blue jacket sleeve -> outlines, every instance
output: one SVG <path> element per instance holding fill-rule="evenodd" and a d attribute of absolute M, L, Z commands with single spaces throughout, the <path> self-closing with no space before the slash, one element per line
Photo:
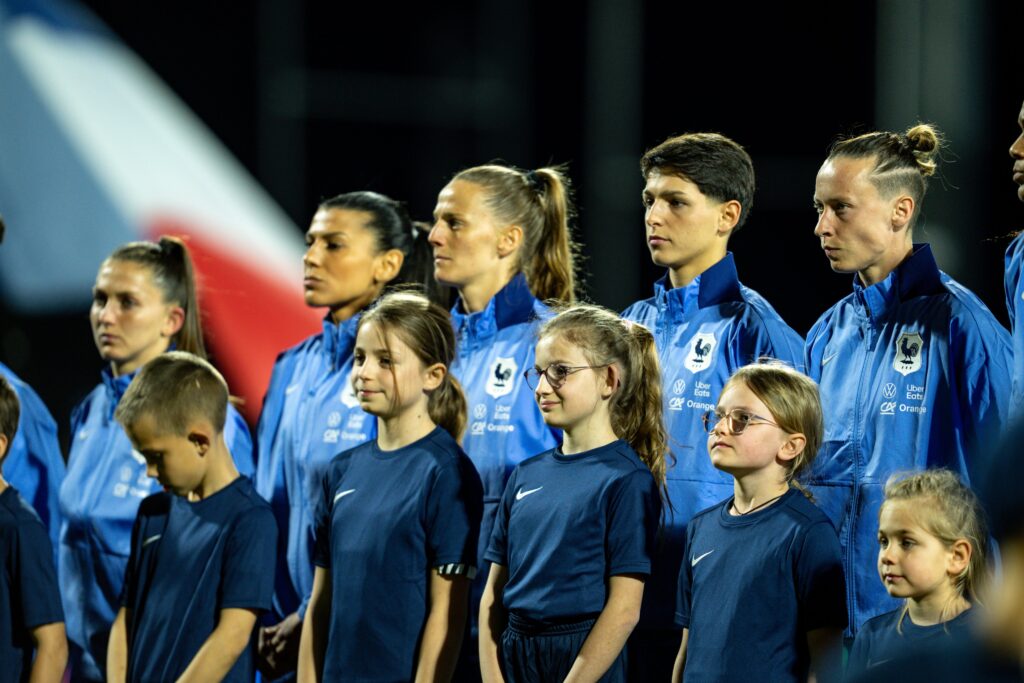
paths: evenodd
<path fill-rule="evenodd" d="M 55 548 L 58 542 L 61 523 L 59 503 L 59 491 L 65 475 L 65 463 L 59 446 L 56 423 L 45 405 L 34 390 L 0 365 L 0 370 L 11 383 L 20 402 L 20 414 L 17 432 L 4 461 L 4 476 L 36 511 L 47 530 L 51 542 Z"/>
<path fill-rule="evenodd" d="M 253 447 L 251 436 L 247 423 L 234 406 L 229 405 L 224 430 L 225 441 L 233 457 L 236 467 L 241 475 L 251 478 L 254 476 Z"/>

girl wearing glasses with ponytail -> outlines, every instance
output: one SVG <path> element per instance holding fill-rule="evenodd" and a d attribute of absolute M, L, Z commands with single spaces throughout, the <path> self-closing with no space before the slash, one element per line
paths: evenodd
<path fill-rule="evenodd" d="M 659 487 L 664 487 L 667 444 L 663 425 L 659 367 L 653 336 L 647 328 L 623 320 L 603 308 L 580 305 L 564 311 L 543 325 L 536 348 L 535 366 L 524 374 L 547 425 L 563 430 L 563 445 L 522 462 L 513 472 L 502 498 L 485 559 L 492 563 L 480 609 L 480 655 L 483 681 L 626 681 L 624 644 L 638 621 L 645 580 L 649 575 L 660 511 Z"/>
<path fill-rule="evenodd" d="M 814 459 L 822 438 L 823 422 L 817 387 L 811 379 L 776 360 L 742 367 L 727 382 L 715 409 L 704 416 L 712 465 L 734 478 L 734 496 L 694 516 L 688 525 L 678 588 L 676 622 L 684 629 L 673 675 L 674 683 L 685 680 L 746 680 L 805 681 L 811 671 L 819 681 L 838 674 L 840 636 L 846 624 L 845 588 L 838 537 L 827 516 L 815 506 L 795 480 Z"/>

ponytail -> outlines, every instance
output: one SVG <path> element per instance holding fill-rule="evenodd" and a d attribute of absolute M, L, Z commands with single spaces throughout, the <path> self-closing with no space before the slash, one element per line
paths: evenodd
<path fill-rule="evenodd" d="M 430 393 L 428 400 L 428 414 L 433 422 L 446 430 L 458 441 L 461 437 L 466 425 L 467 400 L 459 383 L 448 371 L 455 357 L 456 339 L 448 311 L 417 292 L 397 291 L 382 296 L 374 306 L 360 317 L 359 327 L 369 323 L 376 324 L 383 334 L 391 332 L 400 338 L 417 356 L 424 365 L 428 366 L 440 363 L 445 367 L 445 375 L 440 385 Z"/>
<path fill-rule="evenodd" d="M 432 421 L 450 433 L 457 441 L 461 440 L 466 425 L 467 403 L 462 387 L 456 378 L 447 370 L 440 386 L 429 395 L 428 402 L 428 413 Z"/>
<path fill-rule="evenodd" d="M 650 470 L 667 500 L 666 482 L 668 441 L 663 422 L 660 370 L 653 334 L 645 327 L 622 319 L 610 310 L 598 306 L 578 304 L 564 309 L 542 327 L 538 337 L 556 336 L 579 348 L 593 365 L 616 365 L 620 372 L 620 383 L 612 396 L 610 405 L 611 427 L 616 436 L 627 442 Z"/>
<path fill-rule="evenodd" d="M 628 442 L 651 471 L 659 485 L 665 488 L 667 469 L 668 438 L 664 425 L 660 367 L 653 334 L 643 325 L 621 320 L 620 324 L 625 328 L 629 345 L 627 361 L 630 370 L 624 376 L 622 386 L 613 398 L 611 407 L 612 425 L 614 432 Z"/>
<path fill-rule="evenodd" d="M 502 223 L 521 226 L 524 236 L 517 267 L 525 276 L 531 292 L 539 299 L 570 303 L 575 301 L 577 246 L 571 238 L 570 222 L 574 214 L 571 188 L 564 166 L 547 167 L 527 172 L 508 166 L 491 164 L 463 170 L 452 179 L 478 184 L 486 190 L 486 203 L 497 220 Z"/>
<path fill-rule="evenodd" d="M 177 350 L 186 351 L 203 359 L 207 358 L 196 291 L 196 281 L 191 255 L 181 238 L 170 236 L 161 236 L 158 243 L 144 241 L 127 243 L 117 248 L 107 260 L 137 263 L 149 268 L 154 282 L 161 291 L 165 303 L 176 305 L 184 309 L 184 320 L 181 328 L 171 339 Z"/>

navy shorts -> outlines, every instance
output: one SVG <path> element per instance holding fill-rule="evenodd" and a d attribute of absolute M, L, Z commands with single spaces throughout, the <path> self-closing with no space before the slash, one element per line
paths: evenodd
<path fill-rule="evenodd" d="M 508 626 L 501 637 L 501 657 L 504 676 L 507 683 L 561 682 L 565 679 L 596 620 L 592 618 L 566 623 L 554 624 L 542 624 L 527 620 L 510 613 Z M 600 681 L 604 683 L 626 683 L 626 651 L 624 647 L 616 660 Z"/>

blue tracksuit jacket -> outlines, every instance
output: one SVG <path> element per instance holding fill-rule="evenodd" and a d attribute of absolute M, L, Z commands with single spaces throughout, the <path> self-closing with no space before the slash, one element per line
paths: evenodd
<path fill-rule="evenodd" d="M 929 245 L 915 245 L 912 255 L 883 281 L 866 288 L 854 277 L 854 291 L 823 314 L 807 336 L 805 361 L 810 375 L 819 382 L 826 424 L 825 440 L 807 480 L 819 506 L 829 515 L 838 530 L 844 557 L 851 629 L 855 632 L 867 619 L 899 607 L 885 592 L 876 572 L 878 515 L 885 483 L 892 473 L 935 467 L 947 467 L 969 481 L 973 456 L 991 439 L 996 438 L 1008 415 L 1012 354 L 1010 336 L 975 295 L 938 269 Z"/>

